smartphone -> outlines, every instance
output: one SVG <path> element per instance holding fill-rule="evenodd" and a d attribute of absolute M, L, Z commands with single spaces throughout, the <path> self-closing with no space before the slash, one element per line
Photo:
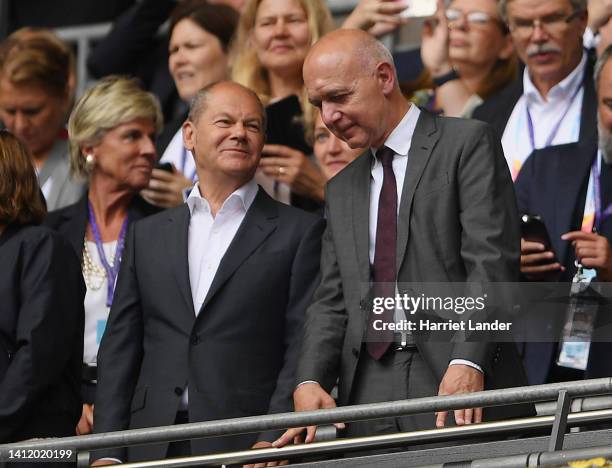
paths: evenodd
<path fill-rule="evenodd" d="M 275 102 L 266 107 L 267 124 L 266 135 L 266 143 L 271 144 L 284 145 L 300 151 L 306 154 L 310 154 L 312 149 L 305 140 L 304 133 L 304 128 L 302 124 L 302 111 L 300 102 L 297 96 L 293 95 Z"/>
<path fill-rule="evenodd" d="M 524 239 L 528 241 L 540 243 L 544 245 L 546 250 L 553 251 L 552 243 L 546 227 L 540 216 L 534 215 L 523 214 L 521 218 L 521 234 Z M 557 261 L 556 258 L 551 261 Z"/>
<path fill-rule="evenodd" d="M 174 172 L 172 164 L 168 162 L 162 163 L 158 162 L 155 166 L 155 169 L 159 169 L 170 173 Z"/>
<path fill-rule="evenodd" d="M 437 0 L 407 0 L 408 7 L 400 13 L 400 16 L 404 18 L 420 18 L 433 16 L 437 10 Z"/>

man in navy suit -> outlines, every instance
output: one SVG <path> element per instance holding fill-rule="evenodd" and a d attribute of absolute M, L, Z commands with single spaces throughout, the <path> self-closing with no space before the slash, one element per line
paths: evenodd
<path fill-rule="evenodd" d="M 98 357 L 98 390 L 95 408 L 94 432 L 101 432 L 292 411 L 291 397 L 305 309 L 309 303 L 317 280 L 323 219 L 272 200 L 253 180 L 264 142 L 264 109 L 254 92 L 235 83 L 221 82 L 199 91 L 183 129 L 185 147 L 195 154 L 199 182 L 185 204 L 133 224 L 129 233 L 113 305 Z M 228 438 L 203 439 L 180 443 L 107 451 L 99 455 L 117 461 L 163 458 L 169 456 L 236 450 L 270 445 L 275 434 L 247 434 Z"/>
<path fill-rule="evenodd" d="M 595 81 L 598 97 L 598 139 L 594 129 L 589 138 L 581 142 L 555 146 L 535 151 L 525 163 L 515 185 L 520 213 L 540 215 L 551 237 L 552 251 L 548 250 L 541 244 L 522 240 L 521 272 L 526 279 L 536 281 L 555 279 L 562 281 L 571 281 L 576 272 L 575 259 L 601 282 L 612 282 L 612 220 L 610 216 L 612 199 L 612 61 L 612 48 L 608 48 L 600 57 L 595 68 Z M 602 353 L 600 348 L 606 344 L 594 339 L 589 354 L 588 366 L 585 372 L 558 366 L 553 360 L 556 356 L 556 346 L 551 344 L 531 343 L 526 345 L 524 360 L 530 383 L 534 384 L 552 381 L 573 380 L 585 377 L 598 377 L 612 375 L 612 367 L 606 353 Z"/>

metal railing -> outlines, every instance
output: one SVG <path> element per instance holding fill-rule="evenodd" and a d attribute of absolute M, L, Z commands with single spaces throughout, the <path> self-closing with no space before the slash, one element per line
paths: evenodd
<path fill-rule="evenodd" d="M 484 407 L 531 402 L 557 400 L 554 416 L 545 416 L 460 427 L 374 437 L 342 440 L 263 451 L 250 451 L 208 456 L 207 462 L 218 464 L 223 460 L 234 462 L 265 458 L 276 459 L 299 454 L 327 453 L 418 442 L 438 441 L 492 433 L 499 434 L 553 426 L 549 446 L 550 451 L 560 450 L 563 446 L 563 440 L 567 426 L 612 420 L 612 410 L 602 410 L 568 415 L 571 398 L 612 393 L 612 378 L 599 379 L 503 389 L 465 394 L 342 407 L 333 409 L 296 413 L 288 413 L 177 425 L 173 426 L 136 429 L 109 433 L 22 442 L 15 444 L 0 445 L 0 455 L 5 454 L 11 449 L 69 449 L 81 452 L 108 448 L 171 442 L 181 440 L 259 432 L 294 427 L 366 420 L 472 407 Z M 170 465 L 170 460 L 163 460 L 163 466 L 195 466 L 187 464 Z M 192 457 L 199 465 L 203 458 Z M 193 461 L 180 460 L 176 463 L 192 463 Z M 599 400 L 600 407 L 605 400 Z"/>

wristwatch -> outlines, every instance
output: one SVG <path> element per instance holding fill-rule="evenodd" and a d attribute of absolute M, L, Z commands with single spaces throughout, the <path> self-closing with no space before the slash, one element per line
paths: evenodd
<path fill-rule="evenodd" d="M 432 81 L 433 81 L 435 88 L 440 87 L 446 83 L 460 78 L 457 72 L 453 69 L 450 69 L 452 70 L 440 76 L 436 77 L 432 77 Z"/>

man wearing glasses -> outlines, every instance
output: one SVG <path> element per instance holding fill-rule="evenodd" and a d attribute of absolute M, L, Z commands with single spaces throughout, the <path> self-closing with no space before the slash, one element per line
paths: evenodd
<path fill-rule="evenodd" d="M 486 102 L 474 112 L 474 117 L 492 123 L 501 136 L 505 155 L 514 181 L 524 162 L 534 150 L 550 146 L 584 140 L 595 128 L 596 97 L 592 79 L 593 73 L 593 62 L 583 47 L 583 37 L 588 21 L 587 0 L 500 0 L 500 11 L 511 32 L 512 38 L 519 56 L 526 66 L 522 77 Z"/>

